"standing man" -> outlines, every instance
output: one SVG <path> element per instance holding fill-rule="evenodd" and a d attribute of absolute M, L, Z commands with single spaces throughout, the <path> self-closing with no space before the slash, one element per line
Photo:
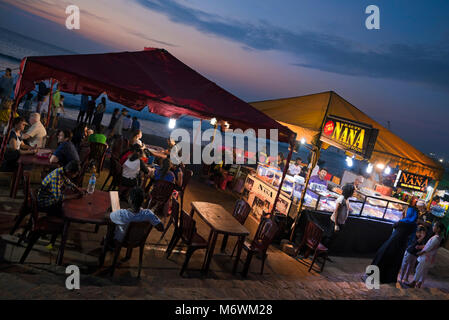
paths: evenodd
<path fill-rule="evenodd" d="M 140 130 L 140 123 L 135 115 L 132 119 L 132 122 L 131 131 L 134 132 L 137 130 Z"/>
<path fill-rule="evenodd" d="M 106 111 L 106 98 L 102 96 L 101 101 L 97 106 L 94 117 L 92 123 L 95 128 L 101 126 L 102 119 L 105 111 Z"/>
<path fill-rule="evenodd" d="M 117 120 L 114 126 L 112 132 L 111 130 L 110 136 L 121 136 L 123 135 L 124 119 L 125 119 L 128 112 L 127 109 L 123 108 L 120 116 Z"/>
<path fill-rule="evenodd" d="M 77 119 L 77 123 L 82 122 L 87 110 L 88 104 L 88 96 L 86 95 L 82 95 L 81 98 L 81 100 L 79 112 Z"/>
<path fill-rule="evenodd" d="M 43 148 L 45 147 L 44 138 L 46 137 L 47 133 L 45 128 L 41 122 L 40 119 L 40 114 L 38 113 L 32 113 L 29 119 L 31 126 L 23 135 L 23 139 L 27 140 L 29 145 L 32 147 L 37 148 Z"/>
<path fill-rule="evenodd" d="M 41 112 L 41 106 L 44 100 L 48 93 L 48 89 L 44 81 L 40 81 L 38 84 L 37 104 L 36 108 L 36 112 L 39 113 Z"/>
<path fill-rule="evenodd" d="M 86 119 L 85 120 L 86 123 L 90 125 L 92 123 L 92 119 L 95 109 L 96 106 L 95 101 L 93 98 L 94 97 L 91 97 L 88 103 Z"/>
<path fill-rule="evenodd" d="M 122 134 L 126 135 L 126 138 L 129 138 L 129 133 L 132 126 L 132 122 L 131 117 L 129 114 L 125 116 L 123 119 L 123 128 L 122 128 L 124 133 Z"/>
<path fill-rule="evenodd" d="M 6 99 L 10 99 L 13 91 L 13 83 L 12 72 L 10 68 L 6 68 L 5 74 L 0 78 L 0 97 L 2 102 Z"/>

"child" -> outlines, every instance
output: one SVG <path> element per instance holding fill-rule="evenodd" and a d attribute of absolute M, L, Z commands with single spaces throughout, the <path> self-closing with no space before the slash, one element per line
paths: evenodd
<path fill-rule="evenodd" d="M 417 259 L 418 263 L 415 274 L 413 282 L 408 285 L 415 286 L 416 288 L 420 288 L 425 279 L 430 268 L 435 262 L 436 255 L 442 239 L 440 235 L 443 229 L 441 222 L 436 222 L 433 226 L 434 235 L 429 239 L 424 247 L 421 251 L 417 253 L 418 257 Z"/>
<path fill-rule="evenodd" d="M 128 195 L 128 202 L 131 208 L 127 209 L 122 209 L 115 211 L 110 214 L 110 219 L 116 226 L 114 235 L 114 239 L 118 241 L 122 241 L 126 233 L 127 228 L 130 222 L 138 222 L 149 221 L 157 230 L 161 232 L 164 230 L 164 226 L 159 219 L 151 210 L 147 209 L 142 209 L 141 206 L 144 200 L 144 192 L 142 188 L 138 187 L 133 187 L 135 188 L 131 189 Z"/>
<path fill-rule="evenodd" d="M 404 283 L 404 278 L 407 283 L 409 276 L 410 272 L 415 268 L 417 260 L 417 253 L 423 249 L 426 237 L 426 230 L 424 226 L 420 225 L 417 229 L 416 233 L 416 237 L 414 241 L 410 244 L 405 253 L 403 259 L 400 274 L 400 283 Z"/>

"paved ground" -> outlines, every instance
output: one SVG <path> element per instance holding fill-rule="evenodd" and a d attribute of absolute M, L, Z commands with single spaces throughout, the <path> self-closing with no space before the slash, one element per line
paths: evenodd
<path fill-rule="evenodd" d="M 292 258 L 275 247 L 271 247 L 263 276 L 259 274 L 260 260 L 254 259 L 247 279 L 231 274 L 232 264 L 229 254 L 234 244 L 231 237 L 227 247 L 228 255 L 219 254 L 214 256 L 211 266 L 211 271 L 206 278 L 199 273 L 205 251 L 198 250 L 194 255 L 183 278 L 178 275 L 184 259 L 184 248 L 180 245 L 169 259 L 162 257 L 171 236 L 172 228 L 163 240 L 159 241 L 160 235 L 154 228 L 147 242 L 141 279 L 137 281 L 137 249 L 130 261 L 120 263 L 112 280 L 106 273 L 112 258 L 108 255 L 104 267 L 98 270 L 97 264 L 101 237 L 105 231 L 102 227 L 97 235 L 92 225 L 72 224 L 64 260 L 64 265 L 75 264 L 81 268 L 81 290 L 70 291 L 65 288 L 65 267 L 58 267 L 54 265 L 59 242 L 54 251 L 49 251 L 45 247 L 49 240 L 40 240 L 31 253 L 24 265 L 16 264 L 25 248 L 17 245 L 17 237 L 8 235 L 15 214 L 22 200 L 21 191 L 15 201 L 8 197 L 8 181 L 2 180 L 0 190 L 0 292 L 0 299 L 284 299 L 449 299 L 449 252 L 445 249 L 439 249 L 436 266 L 430 272 L 429 280 L 422 289 L 406 289 L 383 284 L 379 290 L 368 290 L 360 280 L 360 276 L 371 259 L 332 257 L 333 262 L 327 264 L 323 273 L 307 272 L 310 260 L 303 261 Z M 184 209 L 189 210 L 191 200 L 211 201 L 222 204 L 226 209 L 231 210 L 235 201 L 234 197 L 194 180 L 187 190 Z M 200 219 L 197 219 L 199 233 L 207 238 L 209 229 Z M 254 234 L 256 223 L 249 217 L 245 226 Z M 99 186 L 106 175 L 104 171 L 99 180 Z M 215 247 L 219 249 L 221 238 Z"/>

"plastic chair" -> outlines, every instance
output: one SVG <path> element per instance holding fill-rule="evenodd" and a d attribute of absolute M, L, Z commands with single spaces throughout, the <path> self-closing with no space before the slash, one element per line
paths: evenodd
<path fill-rule="evenodd" d="M 207 241 L 196 232 L 196 223 L 194 219 L 188 214 L 183 210 L 181 210 L 179 232 L 174 232 L 174 233 L 165 253 L 167 260 L 171 254 L 177 243 L 180 239 L 188 246 L 187 248 L 186 257 L 180 272 L 181 277 L 187 268 L 190 259 L 194 252 L 199 249 L 206 249 L 208 245 Z"/>
<path fill-rule="evenodd" d="M 322 255 L 324 259 L 321 267 L 320 272 L 323 271 L 328 254 L 328 248 L 324 246 L 321 242 L 322 238 L 324 232 L 322 228 L 313 222 L 312 221 L 308 221 L 304 235 L 301 243 L 297 251 L 297 252 L 301 251 L 305 246 L 306 250 L 304 258 L 308 257 L 313 250 L 314 254 L 310 267 L 308 271 L 310 272 L 318 256 Z"/>
<path fill-rule="evenodd" d="M 264 266 L 267 256 L 267 250 L 269 246 L 272 242 L 276 235 L 279 229 L 276 223 L 270 219 L 263 219 L 260 223 L 255 236 L 251 243 L 246 241 L 244 242 L 243 247 L 244 250 L 247 251 L 247 256 L 242 273 L 243 276 L 246 277 L 248 273 L 250 264 L 252 260 L 253 254 L 260 254 L 262 257 L 262 262 L 260 274 L 263 274 Z M 233 258 L 234 251 L 231 256 Z"/>
<path fill-rule="evenodd" d="M 127 248 L 127 252 L 126 257 L 130 258 L 133 249 L 139 247 L 139 261 L 138 274 L 137 278 L 140 278 L 143 256 L 144 249 L 147 238 L 149 234 L 153 227 L 150 222 L 131 222 L 128 227 L 125 235 L 122 241 L 115 240 L 114 256 L 110 274 L 112 278 L 115 271 L 116 265 L 120 252 L 122 248 Z"/>
<path fill-rule="evenodd" d="M 169 215 L 170 215 L 170 217 L 166 227 L 165 227 L 160 239 L 161 240 L 163 239 L 167 231 L 173 223 L 175 229 L 173 233 L 179 232 L 179 222 L 180 206 L 178 201 L 173 197 L 171 197 L 170 201 L 168 201 L 164 208 L 164 216 Z"/>
<path fill-rule="evenodd" d="M 172 194 L 175 187 L 175 184 L 164 180 L 160 180 L 156 182 L 151 191 L 147 208 L 151 209 L 157 216 L 162 217 L 163 215 L 163 209 L 165 205 L 170 198 Z"/>
<path fill-rule="evenodd" d="M 28 171 L 24 171 L 23 174 L 23 186 L 24 200 L 21 206 L 19 213 L 15 218 L 15 223 L 13 227 L 10 231 L 10 235 L 13 235 L 15 232 L 19 227 L 24 218 L 31 213 L 31 209 L 30 188 L 30 172 Z"/>
<path fill-rule="evenodd" d="M 64 223 L 63 219 L 58 217 L 45 216 L 39 217 L 38 207 L 37 202 L 37 190 L 31 190 L 30 193 L 32 207 L 31 211 L 32 227 L 31 233 L 28 239 L 28 244 L 20 260 L 20 264 L 23 264 L 32 248 L 39 238 L 43 235 L 52 234 L 52 239 L 56 239 L 57 234 L 62 234 Z"/>

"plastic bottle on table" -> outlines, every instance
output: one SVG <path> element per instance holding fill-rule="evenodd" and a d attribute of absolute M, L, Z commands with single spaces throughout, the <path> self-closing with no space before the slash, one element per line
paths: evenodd
<path fill-rule="evenodd" d="M 95 171 L 95 167 L 94 165 L 92 174 L 89 180 L 87 191 L 88 194 L 90 194 L 94 193 L 95 189 L 96 180 Z"/>

